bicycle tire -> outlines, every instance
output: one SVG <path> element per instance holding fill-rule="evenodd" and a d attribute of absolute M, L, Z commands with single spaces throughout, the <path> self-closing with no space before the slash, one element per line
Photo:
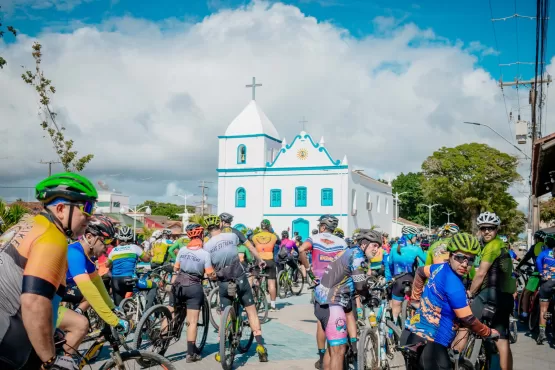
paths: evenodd
<path fill-rule="evenodd" d="M 134 351 L 120 353 L 120 357 L 122 362 L 135 361 L 140 364 L 146 364 L 145 368 L 158 365 L 167 370 L 176 370 L 176 369 L 172 362 L 168 359 L 162 356 L 152 352 L 144 351 L 132 350 Z M 118 369 L 118 366 L 112 358 L 105 363 L 101 366 L 100 370 Z"/>
<path fill-rule="evenodd" d="M 259 287 L 255 286 L 253 289 L 253 296 L 259 319 L 261 324 L 267 322 L 268 315 L 269 311 L 269 307 L 268 302 L 266 296 Z"/>
<path fill-rule="evenodd" d="M 358 344 L 358 350 L 357 361 L 359 370 L 374 369 L 379 368 L 379 350 L 377 347 L 377 342 L 374 337 L 375 337 L 374 329 L 370 328 L 365 328 L 362 332 Z M 368 361 L 367 353 L 372 353 L 370 361 Z M 367 362 L 369 364 L 367 367 Z"/>
<path fill-rule="evenodd" d="M 159 315 L 164 316 L 168 323 L 172 320 L 172 314 L 168 308 L 161 304 L 152 307 L 144 313 L 136 329 L 132 345 L 132 349 L 139 350 L 143 341 L 143 332 L 148 333 L 149 330 L 148 325 L 151 322 L 147 322 L 152 314 L 157 311 Z M 156 353 L 163 356 L 167 350 L 169 346 L 171 339 L 169 337 L 163 340 L 159 339 L 161 345 L 159 350 L 155 351 L 149 351 L 152 353 Z M 141 348 L 142 351 L 145 348 Z M 151 338 L 151 343 L 153 342 Z"/>
<path fill-rule="evenodd" d="M 232 370 L 235 353 L 236 348 L 234 343 L 236 343 L 234 336 L 236 335 L 235 330 L 235 320 L 236 322 L 235 312 L 232 306 L 227 306 L 222 313 L 220 321 L 220 325 L 224 333 L 220 332 L 220 341 L 219 346 L 220 362 L 222 366 L 223 370 Z M 230 341 L 229 346 L 230 352 L 229 356 L 226 356 L 227 338 Z"/>
<path fill-rule="evenodd" d="M 121 310 L 125 313 L 126 318 L 129 320 L 133 320 L 136 313 L 137 307 L 136 301 L 135 301 L 133 295 L 132 297 L 126 298 L 121 301 L 119 306 Z M 142 316 L 139 313 L 138 317 Z"/>
<path fill-rule="evenodd" d="M 240 324 L 244 326 L 241 329 L 241 337 L 239 341 L 238 349 L 241 354 L 248 352 L 253 342 L 254 338 L 254 334 L 252 330 L 248 324 L 243 320 L 242 320 Z M 245 311 L 244 310 L 242 314 L 246 315 Z"/>
<path fill-rule="evenodd" d="M 210 317 L 209 306 L 207 299 L 205 295 L 203 305 L 199 313 L 199 319 L 197 325 L 197 338 L 196 345 L 200 353 L 204 347 L 206 343 L 208 333 Z M 203 331 L 199 336 L 199 329 Z M 198 340 L 200 336 L 200 341 Z"/>
<path fill-rule="evenodd" d="M 400 326 L 401 330 L 404 330 L 406 325 L 406 320 L 408 316 L 409 312 L 409 304 L 408 306 L 409 301 L 406 299 L 402 301 L 401 310 L 399 317 L 400 319 Z"/>
<path fill-rule="evenodd" d="M 287 292 L 289 289 L 287 278 L 285 274 L 286 272 L 287 271 L 283 270 L 278 273 L 276 281 L 277 286 L 276 289 L 277 289 L 279 298 L 283 299 L 287 297 Z"/>
<path fill-rule="evenodd" d="M 511 344 L 515 344 L 518 340 L 518 320 L 516 319 L 511 315 L 510 318 L 509 330 L 510 336 L 510 342 Z"/>
<path fill-rule="evenodd" d="M 301 272 L 297 269 L 294 273 L 297 277 L 298 278 L 294 279 L 298 285 L 296 288 L 294 284 L 292 284 L 291 289 L 292 294 L 298 296 L 301 294 L 305 283 L 305 280 Z"/>
<path fill-rule="evenodd" d="M 213 288 L 208 297 L 209 313 L 209 318 L 210 322 L 216 331 L 220 330 L 219 329 L 219 324 L 221 317 L 221 313 L 219 293 L 219 287 Z M 218 318 L 218 312 L 220 313 Z"/>

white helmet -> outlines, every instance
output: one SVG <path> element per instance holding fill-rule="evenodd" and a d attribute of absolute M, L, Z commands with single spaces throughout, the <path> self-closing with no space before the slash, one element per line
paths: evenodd
<path fill-rule="evenodd" d="M 490 225 L 500 226 L 501 222 L 501 221 L 498 216 L 494 213 L 487 212 L 483 212 L 478 216 L 477 221 L 477 225 L 480 226 L 485 224 Z"/>
<path fill-rule="evenodd" d="M 155 239 L 159 239 L 163 234 L 161 230 L 157 230 L 153 232 L 152 237 Z"/>
<path fill-rule="evenodd" d="M 416 227 L 408 225 L 404 226 L 403 226 L 402 230 L 402 234 L 406 235 L 407 234 L 411 234 L 416 235 L 420 232 L 419 231 Z"/>
<path fill-rule="evenodd" d="M 170 236 L 172 233 L 173 232 L 169 229 L 166 228 L 162 230 L 162 234 L 166 236 Z"/>

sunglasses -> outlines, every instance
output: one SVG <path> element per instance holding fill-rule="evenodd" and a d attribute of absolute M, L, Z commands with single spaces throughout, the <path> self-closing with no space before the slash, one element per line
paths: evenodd
<path fill-rule="evenodd" d="M 112 238 L 106 239 L 108 238 L 101 238 L 101 240 L 104 245 L 108 245 L 112 244 L 113 240 Z"/>
<path fill-rule="evenodd" d="M 485 227 L 480 227 L 480 231 L 493 231 L 497 230 L 497 227 L 493 226 L 487 226 Z"/>
<path fill-rule="evenodd" d="M 96 203 L 87 201 L 88 202 L 82 203 L 68 203 L 78 208 L 81 212 L 82 213 L 87 216 L 92 216 L 94 211 L 95 205 L 95 204 Z"/>
<path fill-rule="evenodd" d="M 453 257 L 455 261 L 462 264 L 466 260 L 469 266 L 473 265 L 475 260 L 476 260 L 476 257 L 470 257 L 466 255 L 462 254 L 454 254 Z"/>

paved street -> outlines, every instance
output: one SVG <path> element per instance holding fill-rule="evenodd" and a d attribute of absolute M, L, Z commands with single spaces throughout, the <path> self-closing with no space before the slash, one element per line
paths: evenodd
<path fill-rule="evenodd" d="M 316 359 L 315 328 L 315 319 L 313 315 L 308 293 L 304 293 L 300 296 L 277 301 L 278 311 L 269 315 L 270 321 L 263 325 L 263 333 L 269 353 L 270 362 L 262 364 L 258 362 L 258 358 L 254 352 L 255 344 L 246 355 L 237 355 L 235 362 L 235 368 L 242 369 L 264 369 L 268 370 L 295 369 L 314 369 L 314 363 Z M 514 369 L 555 369 L 555 350 L 548 344 L 537 346 L 534 340 L 526 335 L 525 327 L 521 327 L 518 341 L 513 347 Z M 214 360 L 214 355 L 217 351 L 216 334 L 211 326 L 206 346 L 203 351 L 203 360 L 197 363 L 189 364 L 185 363 L 186 347 L 184 335 L 180 342 L 173 345 L 166 356 L 172 360 L 178 369 L 205 370 L 221 370 L 221 365 Z M 104 348 L 99 360 L 106 359 L 108 354 L 108 349 Z M 98 361 L 93 368 L 99 368 L 103 361 Z M 396 361 L 394 368 L 405 368 Z"/>

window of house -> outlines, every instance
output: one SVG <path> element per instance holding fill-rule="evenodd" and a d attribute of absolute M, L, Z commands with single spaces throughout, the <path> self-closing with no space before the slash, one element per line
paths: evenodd
<path fill-rule="evenodd" d="M 245 145 L 242 144 L 238 146 L 237 151 L 237 164 L 245 164 L 246 162 L 246 154 L 247 154 Z"/>
<path fill-rule="evenodd" d="M 235 199 L 235 207 L 239 208 L 243 208 L 246 207 L 246 192 L 244 188 L 241 187 L 236 190 Z"/>
<path fill-rule="evenodd" d="M 388 214 L 389 214 L 389 203 L 387 197 L 385 200 L 385 213 Z"/>
<path fill-rule="evenodd" d="M 333 189 L 329 188 L 325 188 L 321 190 L 321 205 L 324 206 L 333 206 Z"/>
<path fill-rule="evenodd" d="M 295 190 L 295 206 L 298 207 L 306 207 L 307 205 L 307 188 L 305 187 L 296 187 Z"/>
<path fill-rule="evenodd" d="M 377 213 L 380 213 L 381 208 L 380 205 L 380 197 L 378 194 L 376 197 L 376 201 L 377 209 L 376 207 Z"/>
<path fill-rule="evenodd" d="M 271 189 L 270 192 L 270 206 L 273 207 L 281 207 L 281 190 L 279 189 Z"/>

